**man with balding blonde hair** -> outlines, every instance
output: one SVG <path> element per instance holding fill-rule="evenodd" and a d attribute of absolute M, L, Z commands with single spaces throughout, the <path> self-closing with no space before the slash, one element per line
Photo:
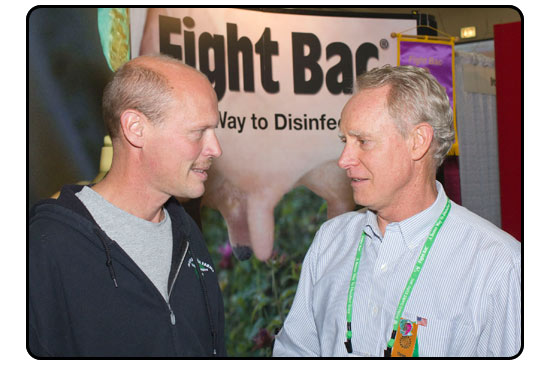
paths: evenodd
<path fill-rule="evenodd" d="M 208 79 L 194 69 L 166 56 L 154 55 L 139 57 L 128 62 L 119 69 L 104 91 L 103 106 L 104 120 L 113 144 L 113 159 L 110 171 L 101 182 L 88 186 L 64 186 L 57 200 L 49 199 L 38 203 L 32 208 L 29 227 L 29 309 L 28 350 L 35 357 L 172 357 L 225 356 L 223 301 L 212 262 L 198 227 L 174 197 L 195 198 L 202 196 L 211 161 L 222 153 L 215 131 L 218 121 L 217 97 Z"/>

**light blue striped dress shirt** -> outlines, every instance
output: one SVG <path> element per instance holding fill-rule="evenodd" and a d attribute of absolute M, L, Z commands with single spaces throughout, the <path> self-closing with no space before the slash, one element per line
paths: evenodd
<path fill-rule="evenodd" d="M 430 230 L 443 210 L 447 197 L 441 185 L 437 182 L 438 198 L 429 208 L 403 221 L 387 225 L 385 235 L 381 235 L 374 212 L 350 212 L 329 220 L 320 228 L 304 260 L 299 283 L 292 307 L 275 341 L 273 356 L 341 357 L 346 356 L 382 356 L 392 331 L 393 318 L 400 297 Z M 403 317 L 416 322 L 418 317 L 426 319 L 426 326 L 418 326 L 419 357 L 509 357 L 518 353 L 521 345 L 521 251 L 519 242 L 492 224 L 459 205 L 452 203 L 451 210 L 434 243 L 403 313 Z M 359 269 L 353 304 L 352 337 L 353 354 L 348 354 L 344 344 L 346 340 L 346 304 L 350 278 L 362 230 L 367 234 Z"/>

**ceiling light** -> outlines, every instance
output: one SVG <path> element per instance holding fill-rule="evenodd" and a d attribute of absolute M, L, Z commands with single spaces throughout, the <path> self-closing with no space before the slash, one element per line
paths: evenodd
<path fill-rule="evenodd" d="M 461 38 L 472 38 L 476 37 L 476 27 L 474 26 L 468 26 L 470 27 L 465 27 L 461 28 Z"/>

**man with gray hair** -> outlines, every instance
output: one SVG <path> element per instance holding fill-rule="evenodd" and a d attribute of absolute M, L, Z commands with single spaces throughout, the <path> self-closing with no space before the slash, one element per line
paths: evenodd
<path fill-rule="evenodd" d="M 274 356 L 506 357 L 518 356 L 521 348 L 521 251 L 519 242 L 489 222 L 449 200 L 441 184 L 436 181 L 436 172 L 454 141 L 452 112 L 445 90 L 428 71 L 410 66 L 392 67 L 386 66 L 369 71 L 358 78 L 356 92 L 342 110 L 340 133 L 344 148 L 338 162 L 350 178 L 355 202 L 367 210 L 343 214 L 326 222 L 317 233 L 303 263 L 300 279 L 292 307 L 275 341 Z"/>
<path fill-rule="evenodd" d="M 223 302 L 214 267 L 198 227 L 174 197 L 197 198 L 204 193 L 208 170 L 213 160 L 222 152 L 215 133 L 219 118 L 216 94 L 207 78 L 196 70 L 174 59 L 158 55 L 137 57 L 119 68 L 105 89 L 103 101 L 104 122 L 113 142 L 113 164 L 105 178 L 93 186 L 64 185 L 58 199 L 48 199 L 35 205 L 30 214 L 28 256 L 29 311 L 28 326 L 28 351 L 35 357 L 178 357 L 225 356 Z"/>

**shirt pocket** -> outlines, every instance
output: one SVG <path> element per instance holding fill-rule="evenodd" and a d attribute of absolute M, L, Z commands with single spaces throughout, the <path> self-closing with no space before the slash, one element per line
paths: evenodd
<path fill-rule="evenodd" d="M 420 357 L 451 357 L 474 356 L 476 347 L 475 338 L 473 335 L 473 326 L 468 322 L 455 318 L 441 318 L 426 316 L 419 313 L 404 312 L 402 317 L 418 323 L 420 318 L 426 318 L 425 325 L 418 325 L 418 332 L 417 336 L 418 352 Z"/>

